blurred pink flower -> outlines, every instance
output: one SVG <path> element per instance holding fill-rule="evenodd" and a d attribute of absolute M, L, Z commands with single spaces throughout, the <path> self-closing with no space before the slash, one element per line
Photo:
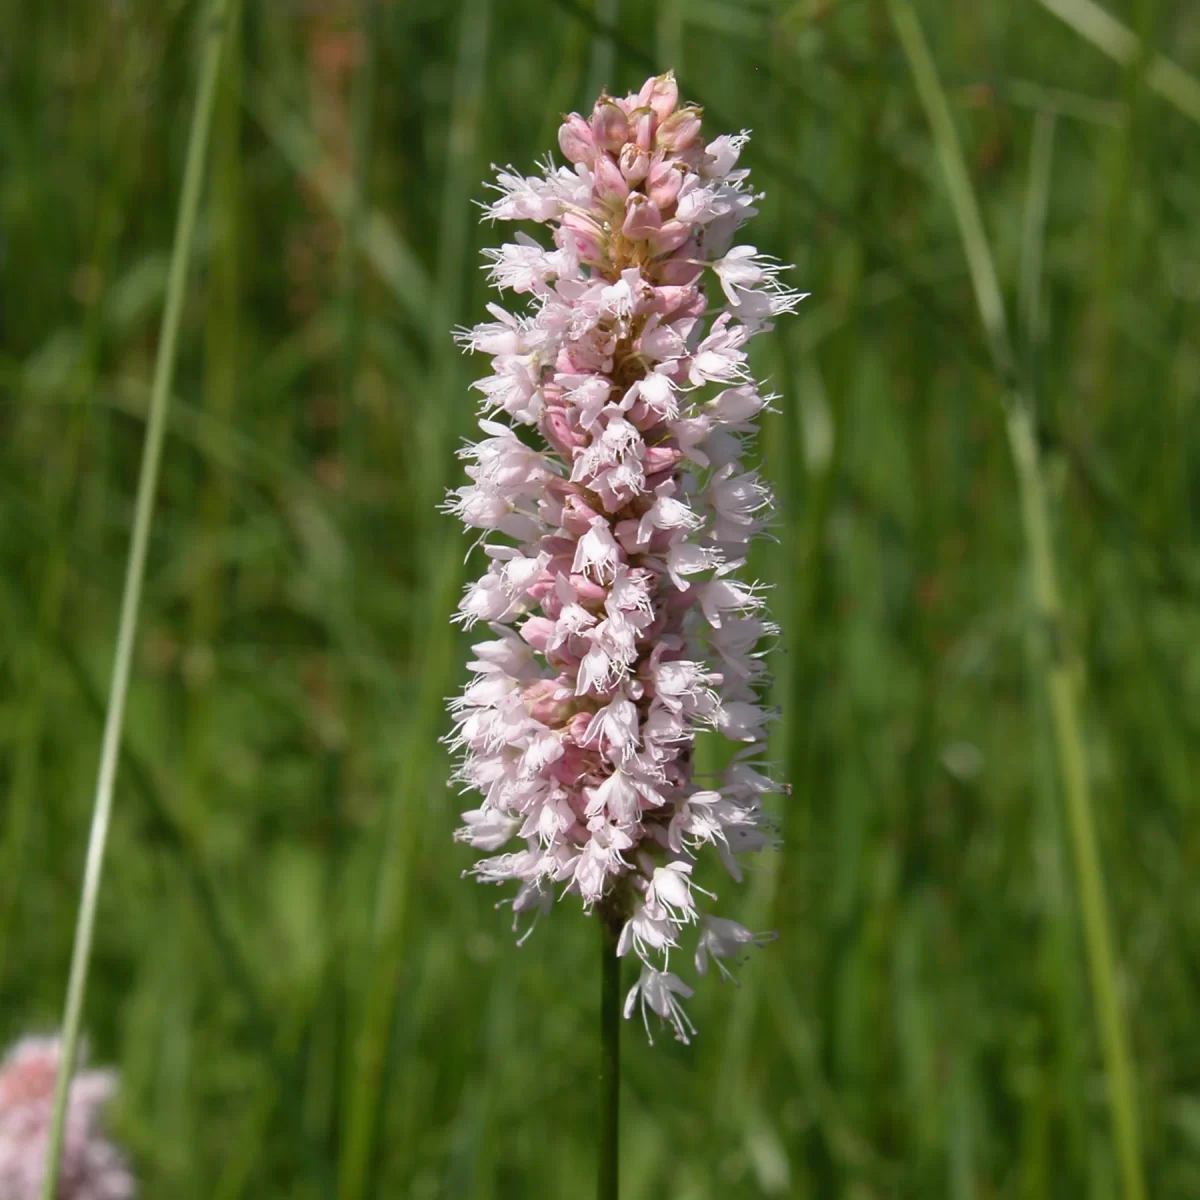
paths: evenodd
<path fill-rule="evenodd" d="M 684 1042 L 693 1030 L 679 1002 L 691 989 L 670 971 L 671 953 L 694 927 L 698 970 L 766 940 L 731 921 L 700 916 L 691 867 L 700 848 L 711 844 L 734 879 L 741 879 L 737 856 L 776 841 L 762 795 L 786 790 L 755 768 L 766 748 L 764 644 L 779 631 L 764 615 L 761 589 L 738 579 L 750 542 L 765 531 L 775 505 L 769 487 L 741 462 L 769 400 L 750 375 L 745 345 L 803 297 L 781 284 L 779 264 L 732 240 L 757 199 L 737 163 L 746 134 L 703 141 L 700 110 L 680 104 L 675 80 L 669 72 L 622 99 L 602 95 L 589 117 L 568 115 L 558 137 L 569 168 L 546 163 L 537 177 L 500 170 L 486 217 L 547 224 L 552 248 L 524 234 L 485 255 L 492 282 L 531 301 L 520 315 L 489 304 L 494 320 L 459 335 L 466 348 L 492 356 L 492 373 L 474 385 L 483 395 L 482 441 L 461 451 L 471 483 L 450 493 L 446 508 L 477 530 L 490 566 L 467 590 L 456 620 L 488 623 L 494 638 L 475 645 L 474 678 L 453 705 L 453 745 L 464 753 L 455 780 L 482 794 L 482 807 L 466 812 L 457 838 L 491 854 L 473 868 L 481 882 L 517 881 L 514 914 L 545 911 L 558 883 L 620 931 L 618 953 L 636 952 L 644 967 L 625 1008 L 663 1018 Z M 693 765 L 695 732 L 706 727 L 744 745 L 721 778 L 697 783 Z M 514 836 L 524 844 L 516 853 L 496 853 Z"/>
<path fill-rule="evenodd" d="M 39 1200 L 45 1169 L 55 1084 L 62 1056 L 59 1038 L 26 1037 L 14 1045 L 0 1065 L 0 1200 Z M 115 1072 L 98 1070 L 79 1070 L 74 1077 L 70 1090 L 58 1194 L 59 1200 L 132 1200 L 137 1189 L 122 1154 L 102 1135 L 101 1115 L 117 1089 Z"/>

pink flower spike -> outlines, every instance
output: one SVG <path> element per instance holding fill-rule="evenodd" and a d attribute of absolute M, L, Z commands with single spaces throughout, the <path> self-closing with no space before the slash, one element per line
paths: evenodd
<path fill-rule="evenodd" d="M 734 239 L 755 210 L 747 172 L 736 165 L 746 134 L 704 139 L 699 108 L 681 104 L 669 71 L 623 99 L 602 95 L 589 115 L 569 114 L 559 130 L 559 146 L 574 169 L 545 166 L 539 178 L 499 171 L 488 218 L 544 223 L 549 239 L 522 235 L 486 254 L 491 280 L 524 302 L 516 314 L 490 304 L 490 321 L 456 335 L 464 347 L 491 357 L 491 372 L 474 385 L 483 397 L 480 441 L 461 452 L 469 483 L 451 491 L 445 507 L 479 535 L 486 567 L 464 595 L 454 620 L 491 629 L 473 645 L 472 677 L 450 708 L 455 728 L 446 740 L 462 755 L 452 781 L 479 795 L 456 837 L 485 855 L 469 870 L 483 883 L 513 882 L 522 943 L 555 895 L 571 894 L 619 933 L 618 953 L 637 955 L 642 971 L 626 1002 L 626 1017 L 640 1010 L 649 1036 L 652 1013 L 686 1043 L 695 1031 L 682 1007 L 692 989 L 670 969 L 673 950 L 704 974 L 711 960 L 726 974 L 748 948 L 770 938 L 708 913 L 717 897 L 704 887 L 703 853 L 740 881 L 740 858 L 778 844 L 765 798 L 787 792 L 761 766 L 769 724 L 767 653 L 779 631 L 764 613 L 763 588 L 740 575 L 750 544 L 767 532 L 775 500 L 746 454 L 769 401 L 752 377 L 747 345 L 802 298 L 780 283 L 781 264 Z M 713 730 L 742 748 L 719 781 L 695 778 L 693 749 L 699 730 Z"/>
<path fill-rule="evenodd" d="M 5 1200 L 39 1200 L 42 1189 L 50 1134 L 55 1086 L 61 1063 L 61 1044 L 57 1037 L 28 1037 L 14 1044 L 0 1065 L 0 1196 Z M 102 1117 L 116 1090 L 116 1075 L 110 1071 L 81 1069 L 71 1080 L 58 1188 L 59 1200 L 133 1200 L 137 1188 L 123 1156 L 104 1135 Z"/>

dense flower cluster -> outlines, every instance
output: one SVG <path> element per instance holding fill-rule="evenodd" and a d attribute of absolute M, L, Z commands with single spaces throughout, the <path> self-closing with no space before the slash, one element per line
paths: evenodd
<path fill-rule="evenodd" d="M 676 82 L 668 73 L 622 99 L 602 95 L 590 117 L 567 116 L 558 139 L 571 168 L 546 163 L 539 178 L 500 170 L 488 218 L 539 222 L 551 229 L 552 250 L 525 234 L 487 254 L 492 281 L 533 301 L 523 316 L 489 305 L 494 319 L 460 335 L 467 348 L 492 356 L 492 374 L 474 384 L 484 395 L 483 440 L 462 450 L 471 483 L 451 493 L 446 508 L 480 531 L 489 567 L 465 592 L 457 620 L 488 623 L 495 637 L 475 645 L 474 678 L 454 705 L 454 743 L 465 755 L 455 779 L 484 796 L 457 837 L 492 852 L 518 837 L 524 847 L 480 860 L 473 871 L 483 882 L 519 881 L 513 909 L 537 917 L 560 884 L 620 930 L 618 953 L 636 952 L 644 965 L 625 1007 L 665 1018 L 684 1041 L 692 1028 L 677 999 L 691 991 L 668 967 L 686 927 L 698 925 L 697 969 L 737 957 L 748 943 L 764 940 L 734 922 L 698 914 L 692 868 L 699 848 L 711 843 L 736 879 L 739 853 L 757 851 L 775 840 L 761 797 L 784 790 L 760 770 L 766 734 L 764 643 L 778 631 L 764 616 L 761 589 L 736 577 L 750 543 L 764 528 L 774 503 L 769 488 L 740 458 L 768 401 L 747 370 L 746 342 L 802 298 L 779 282 L 779 267 L 749 246 L 732 246 L 735 230 L 755 211 L 746 171 L 735 167 L 746 134 L 703 142 L 699 109 L 679 106 Z M 695 732 L 705 727 L 745 745 L 720 780 L 697 781 L 691 763 Z M 705 281 L 715 276 L 725 303 L 711 314 Z"/>
<path fill-rule="evenodd" d="M 61 1045 L 57 1038 L 27 1038 L 17 1042 L 0 1065 L 0 1199 L 5 1200 L 39 1200 L 43 1186 L 56 1080 L 61 1065 Z M 59 1200 L 133 1200 L 135 1183 L 120 1152 L 102 1135 L 101 1118 L 116 1089 L 116 1076 L 110 1071 L 84 1070 L 76 1074 L 70 1089 L 58 1191 Z"/>

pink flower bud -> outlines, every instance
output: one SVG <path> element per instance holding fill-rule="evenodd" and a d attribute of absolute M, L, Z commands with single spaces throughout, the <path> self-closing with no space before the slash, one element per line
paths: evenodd
<path fill-rule="evenodd" d="M 635 143 L 629 141 L 621 150 L 619 163 L 622 175 L 631 187 L 640 183 L 646 178 L 650 168 L 650 155 Z"/>
<path fill-rule="evenodd" d="M 703 269 L 702 253 L 694 238 L 688 240 L 666 259 L 658 262 L 657 271 L 660 282 L 665 285 L 689 285 L 699 277 Z"/>
<path fill-rule="evenodd" d="M 540 428 L 547 441 L 565 458 L 569 460 L 572 456 L 575 448 L 586 444 L 587 438 L 581 431 L 573 430 L 564 411 L 558 408 L 548 409 L 543 415 Z"/>
<path fill-rule="evenodd" d="M 699 317 L 707 310 L 707 300 L 703 293 L 693 286 L 662 285 L 655 288 L 655 296 L 653 310 L 659 313 L 666 319 L 670 320 L 680 316 Z"/>
<path fill-rule="evenodd" d="M 547 644 L 555 629 L 555 623 L 546 616 L 534 616 L 527 619 L 520 627 L 519 631 L 523 640 L 535 650 L 541 653 L 545 651 Z"/>
<path fill-rule="evenodd" d="M 614 535 L 627 554 L 635 554 L 645 549 L 645 544 L 639 537 L 639 521 L 635 519 L 626 519 L 617 523 L 614 527 Z"/>
<path fill-rule="evenodd" d="M 662 225 L 661 215 L 656 205 L 647 197 L 640 193 L 631 193 L 626 200 L 624 221 L 621 229 L 625 236 L 635 240 L 642 240 L 658 232 Z"/>
<path fill-rule="evenodd" d="M 651 107 L 660 122 L 672 114 L 678 102 L 679 90 L 672 70 L 665 74 L 648 80 L 643 86 L 638 94 L 637 101 L 639 105 Z"/>
<path fill-rule="evenodd" d="M 593 169 L 593 196 L 599 201 L 606 204 L 615 201 L 623 201 L 629 193 L 629 186 L 613 158 L 607 153 L 597 154 Z"/>
<path fill-rule="evenodd" d="M 594 160 L 596 149 L 591 130 L 587 122 L 578 114 L 573 113 L 566 117 L 559 130 L 558 138 L 560 147 L 567 160 L 573 163 L 583 163 L 590 166 Z"/>
<path fill-rule="evenodd" d="M 571 234 L 575 251 L 581 261 L 594 262 L 602 259 L 601 245 L 603 238 L 602 230 L 595 220 L 583 213 L 571 211 L 564 214 L 561 220 L 561 227 Z"/>
<path fill-rule="evenodd" d="M 689 239 L 691 232 L 691 226 L 686 223 L 674 220 L 662 224 L 660 228 L 648 237 L 652 253 L 656 255 L 665 255 L 683 245 Z"/>
<path fill-rule="evenodd" d="M 631 137 L 638 147 L 648 152 L 653 148 L 657 119 L 652 109 L 648 106 L 635 109 L 629 114 L 628 125 L 631 132 Z"/>
<path fill-rule="evenodd" d="M 607 599 L 608 592 L 605 586 L 579 574 L 570 575 L 570 581 L 582 601 L 586 603 L 599 603 Z"/>
<path fill-rule="evenodd" d="M 533 719 L 552 728 L 562 726 L 572 716 L 573 700 L 572 692 L 555 679 L 541 679 L 522 690 L 522 699 Z"/>
<path fill-rule="evenodd" d="M 582 713 L 575 716 L 567 729 L 566 737 L 573 740 L 564 740 L 564 755 L 549 767 L 549 776 L 569 789 L 578 790 L 580 780 L 597 766 L 596 755 L 573 744 L 574 735 L 569 731 L 576 727 L 578 717 L 585 718 L 577 727 L 584 732 L 590 722 L 590 714 Z"/>
<path fill-rule="evenodd" d="M 681 164 L 670 160 L 656 162 L 648 171 L 646 192 L 661 210 L 665 210 L 674 205 L 679 195 L 684 178 L 685 172 Z"/>
<path fill-rule="evenodd" d="M 655 141 L 658 148 L 675 153 L 681 153 L 696 145 L 701 131 L 701 110 L 695 106 L 688 106 L 679 110 L 664 120 L 658 128 Z"/>
<path fill-rule="evenodd" d="M 594 108 L 590 124 L 591 131 L 594 143 L 597 148 L 617 153 L 626 142 L 629 132 L 629 123 L 624 112 L 611 98 L 603 95 Z"/>
<path fill-rule="evenodd" d="M 682 452 L 676 448 L 668 446 L 652 446 L 647 449 L 644 464 L 644 468 L 648 477 L 652 475 L 675 467 L 683 458 Z"/>
<path fill-rule="evenodd" d="M 584 535 L 591 526 L 594 519 L 600 514 L 587 503 L 583 496 L 576 492 L 568 497 L 563 507 L 562 526 L 574 536 L 580 537 Z"/>
<path fill-rule="evenodd" d="M 578 745 L 582 746 L 588 744 L 585 740 L 588 729 L 592 721 L 592 713 L 581 712 L 573 715 L 567 724 L 566 729 L 567 736 Z"/>

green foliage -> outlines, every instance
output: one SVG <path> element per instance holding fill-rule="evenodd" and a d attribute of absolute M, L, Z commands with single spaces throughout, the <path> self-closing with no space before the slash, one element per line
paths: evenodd
<path fill-rule="evenodd" d="M 740 990 L 707 981 L 690 1008 L 701 1036 L 686 1050 L 626 1026 L 622 1172 L 625 1197 L 1109 1197 L 1118 1187 L 1047 703 L 1030 652 L 1032 603 L 1001 398 L 925 116 L 881 0 L 612 3 L 622 37 L 607 61 L 585 8 L 568 1 L 246 3 L 222 80 L 183 329 L 86 1017 L 94 1059 L 119 1063 L 125 1083 L 116 1123 L 151 1197 L 513 1197 L 587 1194 L 594 1174 L 598 986 L 594 923 L 563 903 L 518 952 L 496 893 L 459 878 L 472 853 L 450 840 L 459 807 L 439 743 L 468 649 L 447 619 L 467 575 L 467 539 L 434 506 L 460 473 L 453 451 L 472 426 L 474 364 L 459 358 L 448 330 L 482 319 L 488 296 L 476 253 L 500 232 L 475 225 L 489 161 L 529 168 L 608 60 L 615 91 L 671 65 L 712 122 L 755 131 L 745 157 L 766 197 L 751 232 L 814 295 L 762 345 L 756 365 L 783 397 L 762 441 L 782 520 L 756 562 L 781 624 L 774 751 L 796 793 L 780 810 L 786 846 L 736 886 L 712 873 L 726 912 L 782 936 L 745 968 Z M 1149 1194 L 1180 1199 L 1200 1194 L 1200 822 L 1200 555 L 1197 551 L 1200 210 L 1194 123 L 1147 82 L 1150 54 L 1113 61 L 1047 10 L 1073 5 L 943 5 L 917 4 L 979 197 L 1025 380 L 1032 380 L 1067 629 L 1086 679 L 1085 743 L 1137 1081 Z M 61 1009 L 142 436 L 195 75 L 199 4 L 0 5 L 0 953 L 0 1040 L 57 1023 Z M 1195 77 L 1200 61 L 1200 12 L 1168 0 L 1109 10 Z M 1026 205 L 1038 112 L 1055 112 L 1037 303 L 1030 304 Z"/>

